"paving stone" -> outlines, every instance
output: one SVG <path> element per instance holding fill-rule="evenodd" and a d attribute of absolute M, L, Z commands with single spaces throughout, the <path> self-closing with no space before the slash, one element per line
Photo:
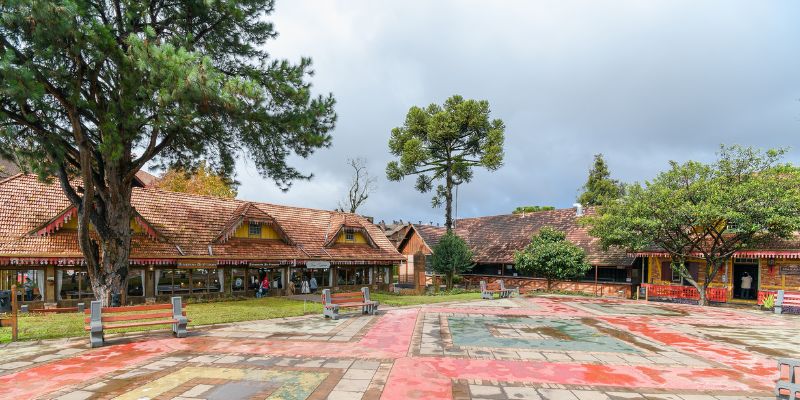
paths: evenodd
<path fill-rule="evenodd" d="M 470 392 L 473 397 L 481 397 L 501 395 L 503 392 L 501 388 L 496 386 L 474 385 L 470 385 Z"/>
<path fill-rule="evenodd" d="M 611 398 L 602 392 L 598 391 L 590 390 L 572 390 L 572 393 L 581 400 L 608 400 Z"/>
<path fill-rule="evenodd" d="M 541 397 L 535 388 L 523 387 L 505 386 L 503 390 L 509 399 L 519 399 L 534 400 L 541 399 Z"/>
<path fill-rule="evenodd" d="M 78 390 L 61 396 L 56 399 L 59 400 L 84 400 L 88 399 L 94 395 L 94 393 L 88 391 Z"/>
<path fill-rule="evenodd" d="M 571 391 L 564 389 L 539 389 L 538 391 L 541 397 L 546 400 L 581 400 L 574 395 Z"/>

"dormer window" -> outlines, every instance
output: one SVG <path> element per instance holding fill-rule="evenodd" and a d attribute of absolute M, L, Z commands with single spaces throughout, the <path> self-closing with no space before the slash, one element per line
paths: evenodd
<path fill-rule="evenodd" d="M 248 236 L 251 238 L 260 238 L 262 233 L 262 227 L 260 223 L 249 222 Z"/>
<path fill-rule="evenodd" d="M 346 232 L 345 235 L 345 240 L 348 242 L 355 242 L 355 236 L 354 232 Z"/>

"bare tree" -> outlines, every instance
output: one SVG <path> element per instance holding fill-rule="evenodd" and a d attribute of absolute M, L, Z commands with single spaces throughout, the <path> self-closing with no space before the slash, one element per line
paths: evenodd
<path fill-rule="evenodd" d="M 355 213 L 358 208 L 367 200 L 370 194 L 374 192 L 377 187 L 376 178 L 370 176 L 366 166 L 366 160 L 362 158 L 348 159 L 348 164 L 352 167 L 354 171 L 350 187 L 347 198 L 339 202 L 339 211 L 346 212 Z"/>

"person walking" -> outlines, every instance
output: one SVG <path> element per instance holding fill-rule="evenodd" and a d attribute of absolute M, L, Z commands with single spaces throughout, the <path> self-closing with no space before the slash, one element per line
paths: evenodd
<path fill-rule="evenodd" d="M 30 278 L 26 276 L 25 280 L 24 285 L 23 283 L 25 294 L 25 300 L 28 301 L 32 301 L 33 299 L 33 291 L 34 285 Z"/>
<path fill-rule="evenodd" d="M 750 276 L 748 272 L 745 272 L 741 279 L 740 294 L 741 299 L 749 299 L 751 296 L 751 291 L 753 278 Z"/>
<path fill-rule="evenodd" d="M 310 290 L 312 294 L 315 294 L 318 286 L 317 282 L 314 276 L 312 275 L 310 279 L 309 284 Z"/>
<path fill-rule="evenodd" d="M 259 290 L 257 294 L 257 298 L 259 298 L 263 297 L 267 295 L 269 290 L 269 281 L 267 276 L 265 276 L 260 285 Z"/>

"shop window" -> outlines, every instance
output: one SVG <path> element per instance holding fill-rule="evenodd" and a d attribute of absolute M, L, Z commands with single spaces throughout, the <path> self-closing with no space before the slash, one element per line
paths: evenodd
<path fill-rule="evenodd" d="M 127 295 L 131 297 L 139 297 L 144 296 L 143 270 L 131 270 L 128 280 Z"/>
<path fill-rule="evenodd" d="M 58 269 L 56 272 L 56 289 L 59 294 L 59 299 L 68 300 L 75 299 L 94 298 L 87 272 L 70 269 Z"/>
<path fill-rule="evenodd" d="M 156 287 L 158 295 L 170 295 L 174 293 L 174 278 L 177 270 L 168 269 L 166 270 L 156 270 L 155 275 L 156 273 Z"/>
<path fill-rule="evenodd" d="M 245 269 L 231 269 L 231 288 L 232 292 L 240 292 L 245 291 L 245 286 L 246 280 Z"/>
<path fill-rule="evenodd" d="M 209 289 L 208 286 L 208 282 L 209 274 L 207 269 L 191 269 L 191 289 L 192 293 L 208 293 Z"/>

